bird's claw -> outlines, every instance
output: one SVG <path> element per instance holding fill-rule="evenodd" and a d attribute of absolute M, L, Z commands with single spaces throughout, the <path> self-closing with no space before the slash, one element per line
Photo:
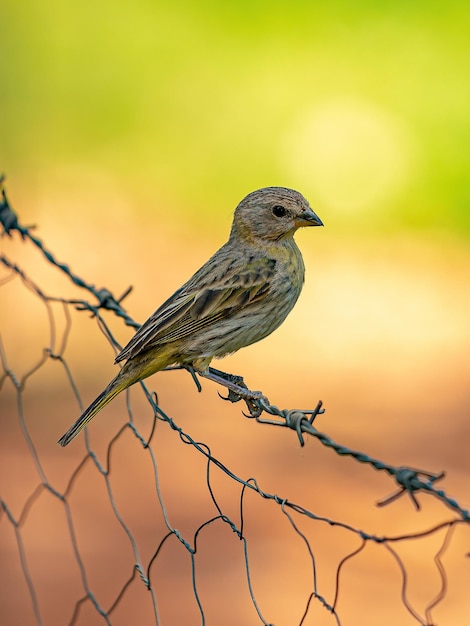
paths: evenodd
<path fill-rule="evenodd" d="M 227 396 L 223 396 L 220 392 L 217 392 L 219 396 L 222 400 L 229 401 L 233 403 L 235 403 L 241 400 L 242 400 L 242 396 L 238 393 L 235 391 L 231 389 L 228 390 L 228 394 Z"/>
<path fill-rule="evenodd" d="M 242 411 L 242 413 L 245 417 L 250 418 L 258 418 L 263 413 L 263 409 L 257 404 L 255 400 L 251 399 L 245 399 L 245 402 L 247 406 L 249 413 L 249 414 L 246 413 Z"/>
<path fill-rule="evenodd" d="M 245 402 L 249 412 L 249 414 L 242 412 L 245 417 L 252 418 L 258 418 L 263 413 L 264 409 L 262 404 L 266 405 L 270 405 L 268 398 L 258 391 L 248 391 L 248 393 L 242 398 Z"/>
<path fill-rule="evenodd" d="M 246 404 L 249 413 L 242 412 L 245 417 L 252 418 L 256 418 L 260 416 L 264 409 L 258 404 L 261 399 L 265 404 L 269 404 L 268 398 L 260 392 L 256 391 L 250 391 L 244 383 L 242 388 L 240 386 L 240 392 L 230 389 L 228 391 L 228 396 L 223 396 L 219 391 L 218 394 L 221 399 L 235 403 L 244 400 Z"/>

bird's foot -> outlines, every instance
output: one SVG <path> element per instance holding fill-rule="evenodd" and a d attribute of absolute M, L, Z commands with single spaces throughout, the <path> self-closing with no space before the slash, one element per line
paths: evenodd
<path fill-rule="evenodd" d="M 209 368 L 204 372 L 199 372 L 199 375 L 223 386 L 228 389 L 228 394 L 225 398 L 219 392 L 219 396 L 223 399 L 234 403 L 244 399 L 247 406 L 249 413 L 248 417 L 259 417 L 263 411 L 260 405 L 260 401 L 266 404 L 269 404 L 268 398 L 259 391 L 252 391 L 246 385 L 242 376 L 234 375 L 213 368 Z"/>

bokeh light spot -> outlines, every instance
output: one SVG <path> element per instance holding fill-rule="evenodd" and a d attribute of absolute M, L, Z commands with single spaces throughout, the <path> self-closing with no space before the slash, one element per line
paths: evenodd
<path fill-rule="evenodd" d="M 310 111 L 291 128 L 286 137 L 286 148 L 282 151 L 286 161 L 285 166 L 301 188 L 311 190 L 324 203 L 335 210 L 350 213 L 369 212 L 387 198 L 403 189 L 413 164 L 412 138 L 400 119 L 369 103 L 350 100 L 328 102 Z"/>

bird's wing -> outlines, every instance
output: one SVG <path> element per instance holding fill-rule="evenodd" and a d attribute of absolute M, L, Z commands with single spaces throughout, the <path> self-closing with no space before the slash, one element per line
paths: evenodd
<path fill-rule="evenodd" d="M 228 273 L 219 280 L 200 286 L 201 281 L 192 279 L 176 292 L 143 324 L 125 347 L 117 356 L 115 363 L 135 357 L 139 353 L 169 342 L 175 341 L 207 327 L 243 308 L 264 298 L 269 291 L 274 274 L 276 261 L 272 259 L 261 258 L 251 259 L 249 263 L 238 271 L 233 273 Z"/>

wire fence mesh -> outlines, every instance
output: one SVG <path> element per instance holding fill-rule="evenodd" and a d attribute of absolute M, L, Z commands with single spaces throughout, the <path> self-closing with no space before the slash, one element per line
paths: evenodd
<path fill-rule="evenodd" d="M 293 429 L 301 447 L 309 437 L 335 455 L 345 456 L 389 477 L 395 491 L 377 504 L 396 506 L 399 495 L 409 496 L 401 534 L 367 532 L 352 523 L 347 510 L 338 518 L 317 514 L 294 499 L 289 482 L 267 490 L 258 477 L 241 477 L 226 449 L 216 451 L 190 434 L 175 415 L 169 415 L 144 383 L 143 393 L 129 392 L 120 409 L 125 416 L 111 433 L 100 430 L 95 440 L 85 431 L 85 452 L 77 446 L 63 451 L 54 442 L 76 414 L 63 418 L 63 407 L 82 409 L 83 374 L 77 376 L 71 343 L 81 343 L 84 325 L 96 327 L 115 352 L 120 347 L 113 330 L 117 322 L 139 327 L 121 305 L 128 292 L 119 297 L 82 279 L 55 256 L 30 228 L 21 225 L 3 190 L 0 212 L 4 244 L 0 257 L 0 280 L 2 309 L 0 391 L 2 411 L 0 518 L 0 543 L 2 554 L 0 604 L 3 624 L 217 624 L 405 624 L 468 623 L 470 612 L 463 614 L 464 592 L 451 556 L 468 569 L 465 551 L 470 513 L 440 486 L 444 476 L 407 467 L 396 467 L 337 443 L 316 428 L 315 418 L 323 411 L 321 404 L 307 411 L 281 409 L 262 400 L 258 401 L 257 429 Z M 420 529 L 409 531 L 413 508 L 418 511 L 422 493 L 431 494 L 437 504 Z M 64 296 L 47 292 L 45 268 L 64 275 Z M 214 422 L 232 406 L 217 399 L 205 409 Z M 32 328 L 39 344 L 24 350 L 14 339 Z M 414 568 L 418 546 L 427 541 L 419 570 Z M 21 263 L 26 247 L 33 269 L 25 270 Z M 51 392 L 47 381 L 52 377 L 61 392 Z M 192 381 L 187 394 L 199 397 Z M 95 336 L 92 352 L 102 349 Z"/>

